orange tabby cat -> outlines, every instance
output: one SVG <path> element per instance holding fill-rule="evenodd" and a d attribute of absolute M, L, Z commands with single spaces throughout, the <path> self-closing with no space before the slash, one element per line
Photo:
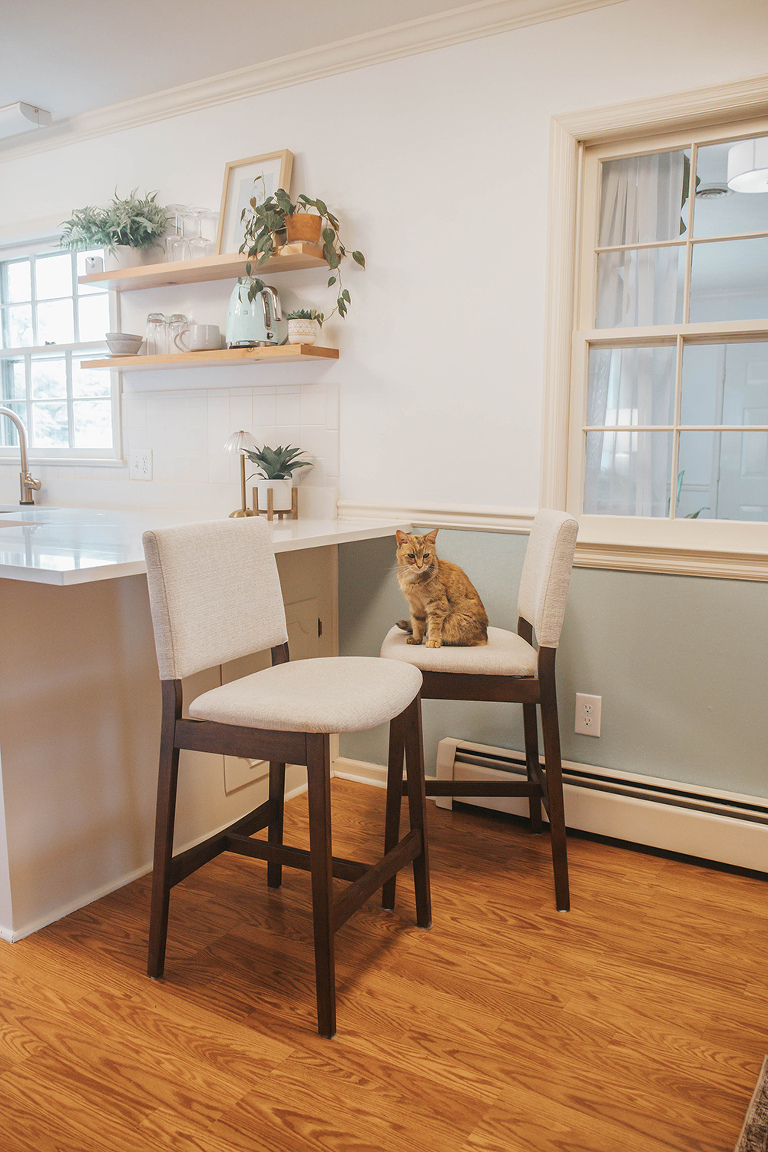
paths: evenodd
<path fill-rule="evenodd" d="M 398 627 L 410 633 L 407 644 L 420 644 L 426 633 L 425 647 L 438 648 L 443 645 L 466 646 L 486 645 L 488 619 L 479 595 L 459 565 L 439 559 L 434 551 L 438 528 L 423 536 L 411 535 L 397 530 L 398 583 L 409 604 L 411 616 L 409 621 L 397 621 Z"/>

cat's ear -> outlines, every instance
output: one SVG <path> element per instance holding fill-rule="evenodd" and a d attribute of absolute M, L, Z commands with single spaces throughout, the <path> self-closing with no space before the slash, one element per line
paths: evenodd
<path fill-rule="evenodd" d="M 425 535 L 424 539 L 430 541 L 434 545 L 439 530 L 437 528 Z"/>
<path fill-rule="evenodd" d="M 407 534 L 401 530 L 397 530 L 396 535 L 397 545 L 399 546 L 406 542 L 409 538 Z"/>

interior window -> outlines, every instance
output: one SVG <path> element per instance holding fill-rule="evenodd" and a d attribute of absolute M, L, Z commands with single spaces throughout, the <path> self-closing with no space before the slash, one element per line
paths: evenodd
<path fill-rule="evenodd" d="M 611 157 L 605 145 L 588 163 L 597 166 L 586 186 L 593 189 L 591 206 L 585 202 L 585 260 L 580 307 L 584 353 L 584 390 L 580 472 L 580 511 L 590 515 L 674 519 L 768 521 L 768 135 L 715 140 L 691 137 L 675 148 Z"/>
<path fill-rule="evenodd" d="M 97 285 L 79 285 L 77 276 L 85 274 L 85 257 L 97 253 L 42 250 L 0 260 L 0 402 L 19 414 L 27 429 L 30 448 L 40 456 L 102 458 L 115 456 L 114 397 L 110 373 L 88 368 L 88 360 L 105 355 L 105 333 L 110 327 L 109 292 Z M 13 447 L 17 442 L 16 429 L 10 420 L 0 421 L 0 447 Z"/>

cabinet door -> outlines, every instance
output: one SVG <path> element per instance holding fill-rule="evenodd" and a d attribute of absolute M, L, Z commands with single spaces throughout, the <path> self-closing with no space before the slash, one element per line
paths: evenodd
<path fill-rule="evenodd" d="M 291 660 L 319 657 L 319 602 L 317 598 L 309 598 L 285 606 L 289 645 Z M 224 761 L 225 790 L 227 794 L 268 776 L 269 766 L 268 761 L 225 756 Z M 269 653 L 262 653 L 255 657 L 249 657 L 231 664 L 222 669 L 222 682 L 226 683 L 269 666 L 270 660 Z"/>

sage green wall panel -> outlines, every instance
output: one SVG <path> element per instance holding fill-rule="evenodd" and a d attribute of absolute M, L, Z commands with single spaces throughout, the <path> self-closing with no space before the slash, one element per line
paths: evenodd
<path fill-rule="evenodd" d="M 563 755 L 568 760 L 768 798 L 768 586 L 764 583 L 584 569 L 576 569 L 573 576 L 558 660 L 558 687 Z M 344 544 L 339 550 L 340 648 L 342 654 L 377 654 L 384 634 L 408 609 L 396 582 L 393 539 Z M 440 530 L 439 554 L 463 566 L 483 597 L 492 625 L 516 628 L 516 597 L 527 539 L 524 535 Z M 515 749 L 523 749 L 521 707 L 513 705 L 427 701 L 424 705 L 425 752 L 428 773 L 434 772 L 437 742 L 445 735 Z M 596 739 L 573 733 L 576 691 L 602 695 L 602 736 Z M 342 755 L 383 765 L 386 760 L 386 729 L 343 737 Z"/>

